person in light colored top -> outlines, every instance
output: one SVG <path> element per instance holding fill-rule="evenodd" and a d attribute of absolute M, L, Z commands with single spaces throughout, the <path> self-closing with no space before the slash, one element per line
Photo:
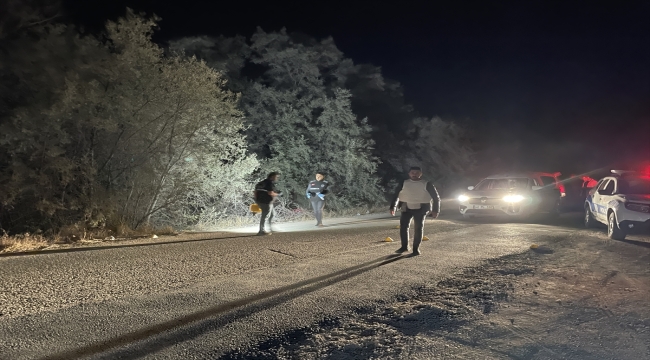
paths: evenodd
<path fill-rule="evenodd" d="M 423 237 L 423 229 L 426 216 L 430 213 L 433 218 L 437 218 L 440 212 L 440 197 L 434 185 L 430 182 L 422 179 L 422 172 L 420 167 L 411 167 L 409 170 L 409 179 L 403 181 L 398 187 L 390 207 L 391 215 L 395 215 L 396 208 L 401 210 L 400 229 L 401 247 L 395 252 L 402 253 L 409 250 L 409 230 L 411 221 L 415 221 L 415 227 L 413 243 L 413 255 L 420 255 L 421 252 L 419 248 Z"/>

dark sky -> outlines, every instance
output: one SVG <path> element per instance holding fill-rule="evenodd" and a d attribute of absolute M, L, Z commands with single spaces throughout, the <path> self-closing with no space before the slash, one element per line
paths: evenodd
<path fill-rule="evenodd" d="M 333 36 L 340 49 L 357 63 L 369 62 L 382 67 L 385 76 L 398 80 L 404 85 L 407 99 L 422 115 L 438 115 L 465 121 L 500 144 L 516 140 L 582 143 L 597 147 L 613 147 L 612 136 L 629 136 L 642 145 L 650 145 L 650 1 L 480 1 L 416 2 L 426 4 L 415 5 L 402 1 L 359 5 L 354 2 L 300 2 L 125 0 L 68 0 L 66 7 L 76 20 L 92 26 L 123 14 L 125 6 L 162 16 L 160 38 L 190 35 L 251 35 L 258 25 L 269 32 L 284 27 L 289 31 L 300 31 L 316 37 Z"/>

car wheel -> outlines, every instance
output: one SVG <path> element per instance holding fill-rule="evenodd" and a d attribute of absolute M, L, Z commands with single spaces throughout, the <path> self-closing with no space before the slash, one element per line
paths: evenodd
<path fill-rule="evenodd" d="M 595 225 L 595 221 L 591 212 L 589 206 L 585 206 L 585 210 L 584 221 L 585 228 L 593 228 Z"/>
<path fill-rule="evenodd" d="M 617 240 L 624 240 L 626 236 L 625 232 L 618 226 L 615 213 L 613 211 L 609 213 L 608 220 L 608 236 L 610 239 Z"/>

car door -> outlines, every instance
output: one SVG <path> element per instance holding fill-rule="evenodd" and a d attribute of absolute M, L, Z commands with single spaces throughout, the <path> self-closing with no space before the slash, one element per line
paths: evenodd
<path fill-rule="evenodd" d="M 607 223 L 607 205 L 611 199 L 613 195 L 616 183 L 614 179 L 608 179 L 605 181 L 603 181 L 594 193 L 593 198 L 593 204 L 592 213 L 600 222 Z"/>

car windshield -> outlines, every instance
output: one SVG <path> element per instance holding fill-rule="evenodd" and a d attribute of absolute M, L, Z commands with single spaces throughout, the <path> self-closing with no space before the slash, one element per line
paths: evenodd
<path fill-rule="evenodd" d="M 618 192 L 624 194 L 650 194 L 650 178 L 628 178 L 619 180 L 619 187 Z"/>
<path fill-rule="evenodd" d="M 486 179 L 477 185 L 476 190 L 482 191 L 489 190 L 524 190 L 528 188 L 529 180 L 528 178 L 506 178 L 502 179 Z"/>

